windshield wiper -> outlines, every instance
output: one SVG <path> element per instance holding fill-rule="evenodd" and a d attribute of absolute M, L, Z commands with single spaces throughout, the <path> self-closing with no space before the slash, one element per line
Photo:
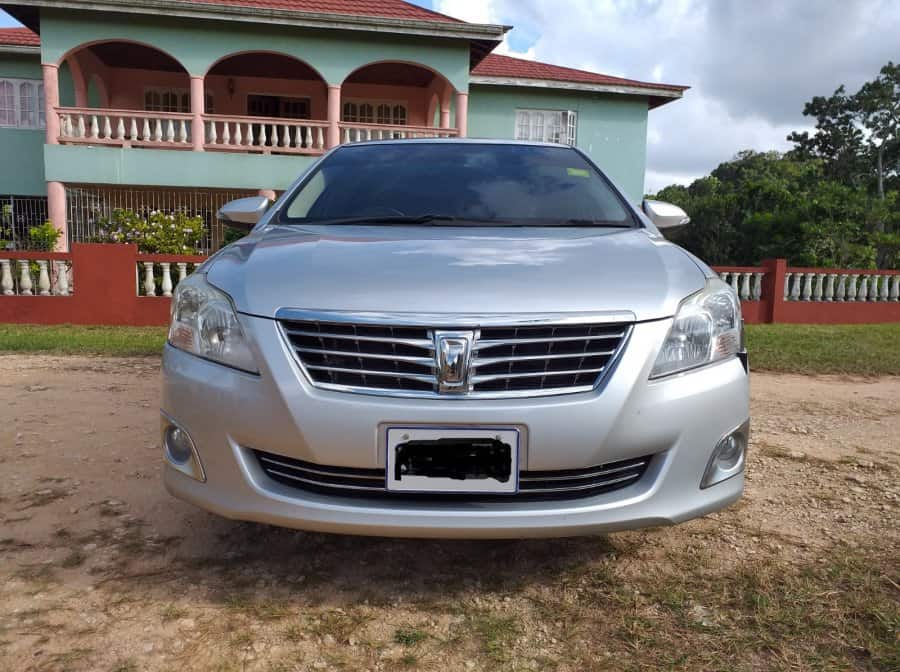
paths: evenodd
<path fill-rule="evenodd" d="M 318 219 L 291 221 L 284 222 L 290 224 L 325 225 L 369 224 L 375 225 L 386 224 L 426 224 L 434 222 L 452 222 L 456 220 L 455 216 L 436 214 L 413 215 L 362 216 L 327 219 Z"/>
<path fill-rule="evenodd" d="M 634 228 L 632 223 L 616 222 L 604 220 L 578 219 L 569 219 L 560 223 L 559 226 L 580 227 L 616 228 Z"/>

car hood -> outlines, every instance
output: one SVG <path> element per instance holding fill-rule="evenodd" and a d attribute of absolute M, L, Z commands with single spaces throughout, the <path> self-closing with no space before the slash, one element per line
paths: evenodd
<path fill-rule="evenodd" d="M 577 228 L 472 228 L 466 227 L 346 226 L 271 226 L 220 251 L 207 266 L 209 281 L 229 294 L 240 312 L 273 318 L 280 309 L 428 314 L 503 315 L 518 313 L 629 313 L 626 317 L 640 321 L 672 317 L 680 301 L 705 286 L 704 273 L 683 250 L 640 229 Z"/>

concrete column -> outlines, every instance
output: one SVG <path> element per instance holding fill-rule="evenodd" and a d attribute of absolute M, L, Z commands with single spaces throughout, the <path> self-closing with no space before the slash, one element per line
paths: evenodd
<path fill-rule="evenodd" d="M 58 69 L 56 65 L 48 64 L 42 65 L 45 102 L 46 136 L 46 144 L 58 144 L 60 132 L 59 118 L 57 114 L 56 109 L 59 105 Z"/>
<path fill-rule="evenodd" d="M 329 124 L 326 141 L 326 148 L 330 149 L 340 144 L 340 132 L 339 123 L 341 116 L 341 85 L 328 85 L 327 102 L 327 120 Z"/>
<path fill-rule="evenodd" d="M 203 76 L 191 76 L 190 92 L 191 96 L 192 130 L 191 134 L 192 138 L 193 151 L 204 151 L 205 135 L 205 126 L 203 118 L 205 111 L 205 89 Z"/>
<path fill-rule="evenodd" d="M 456 98 L 456 116 L 457 128 L 459 137 L 467 137 L 467 118 L 468 94 L 463 92 L 458 92 Z"/>
<path fill-rule="evenodd" d="M 65 186 L 60 182 L 52 181 L 47 183 L 48 207 L 48 217 L 54 227 L 61 231 L 61 235 L 57 243 L 56 251 L 63 252 L 68 252 L 68 236 L 66 216 L 66 201 Z"/>
<path fill-rule="evenodd" d="M 440 120 L 439 124 L 441 128 L 447 129 L 451 128 L 450 124 L 451 114 L 451 100 L 452 92 L 449 84 L 444 87 L 440 97 Z"/>

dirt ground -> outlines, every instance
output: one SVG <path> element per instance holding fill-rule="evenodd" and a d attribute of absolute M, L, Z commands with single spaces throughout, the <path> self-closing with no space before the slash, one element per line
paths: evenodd
<path fill-rule="evenodd" d="M 158 360 L 2 355 L 0 375 L 0 670 L 394 670 L 825 669 L 900 670 L 900 525 L 900 378 L 862 379 L 755 374 L 752 379 L 753 433 L 745 498 L 724 512 L 678 526 L 585 539 L 479 542 L 372 539 L 312 534 L 223 520 L 171 498 L 161 486 L 158 438 Z"/>

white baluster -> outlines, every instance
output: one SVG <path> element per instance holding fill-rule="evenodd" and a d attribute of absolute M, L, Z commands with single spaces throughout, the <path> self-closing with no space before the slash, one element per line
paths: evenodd
<path fill-rule="evenodd" d="M 894 301 L 900 300 L 900 275 L 892 275 L 891 278 L 891 286 L 889 296 L 889 300 Z"/>
<path fill-rule="evenodd" d="M 179 135 L 178 135 L 180 143 L 188 143 L 188 133 L 186 121 L 182 118 L 179 123 Z"/>
<path fill-rule="evenodd" d="M 758 302 L 761 298 L 762 292 L 762 287 L 763 279 L 765 274 L 762 272 L 754 272 L 754 280 L 751 299 Z"/>
<path fill-rule="evenodd" d="M 783 301 L 787 301 L 790 300 L 790 287 L 791 281 L 793 274 L 792 272 L 786 272 L 785 275 L 784 286 L 784 290 Z"/>
<path fill-rule="evenodd" d="M 723 282 L 727 284 L 730 273 L 727 271 L 721 271 L 723 272 L 719 272 L 719 276 L 722 281 Z"/>
<path fill-rule="evenodd" d="M 836 292 L 835 300 L 841 302 L 846 301 L 847 293 L 847 288 L 848 276 L 845 274 L 839 274 L 838 277 L 838 284 Z"/>
<path fill-rule="evenodd" d="M 300 126 L 294 126 L 294 138 L 293 143 L 296 148 L 303 148 L 305 144 L 307 131 L 306 127 Z"/>
<path fill-rule="evenodd" d="M 38 275 L 38 293 L 42 296 L 49 296 L 51 287 L 50 279 L 48 271 L 48 265 L 47 260 L 38 260 L 37 263 L 39 268 Z"/>
<path fill-rule="evenodd" d="M 86 137 L 85 118 L 83 114 L 79 114 L 77 124 L 77 137 L 82 138 Z"/>
<path fill-rule="evenodd" d="M 372 138 L 372 129 L 370 128 L 366 128 L 365 130 L 366 136 L 366 140 L 371 140 Z"/>
<path fill-rule="evenodd" d="M 183 281 L 187 276 L 187 263 L 183 262 L 177 262 L 176 264 L 178 271 L 178 282 Z"/>
<path fill-rule="evenodd" d="M 750 273 L 748 272 L 741 273 L 740 290 L 740 295 L 741 300 L 749 300 L 750 296 Z"/>
<path fill-rule="evenodd" d="M 159 262 L 162 270 L 162 284 L 161 282 L 162 294 L 165 297 L 171 297 L 173 286 L 170 271 L 171 264 L 168 262 Z"/>
<path fill-rule="evenodd" d="M 869 280 L 870 284 L 869 289 L 868 300 L 874 302 L 878 301 L 878 283 L 879 277 L 876 273 L 869 276 Z"/>
<path fill-rule="evenodd" d="M 279 142 L 278 133 L 278 127 L 274 124 L 270 124 L 270 129 L 271 147 L 277 147 Z"/>
<path fill-rule="evenodd" d="M 112 131 L 110 119 L 109 115 L 103 115 L 103 138 L 108 139 L 112 138 Z"/>
<path fill-rule="evenodd" d="M 851 274 L 848 281 L 846 299 L 848 301 L 856 301 L 857 293 L 857 279 L 859 276 L 855 274 Z"/>
<path fill-rule="evenodd" d="M 802 291 L 801 300 L 805 301 L 809 301 L 811 299 L 812 291 L 812 281 L 815 274 L 811 273 L 805 273 L 805 280 Z"/>
<path fill-rule="evenodd" d="M 885 302 L 889 300 L 889 282 L 890 276 L 882 275 L 880 278 L 880 295 L 879 300 Z"/>
<path fill-rule="evenodd" d="M 825 274 L 821 273 L 816 273 L 814 283 L 812 300 L 817 301 L 817 302 L 822 300 L 824 289 Z"/>
<path fill-rule="evenodd" d="M 71 115 L 67 114 L 61 117 L 61 126 L 63 130 L 63 136 L 69 138 L 73 137 L 73 128 L 72 119 Z"/>
<path fill-rule="evenodd" d="M 794 281 L 793 285 L 791 289 L 790 297 L 792 301 L 800 301 L 802 283 L 803 283 L 804 273 L 794 273 Z"/>
<path fill-rule="evenodd" d="M 253 146 L 255 141 L 253 127 L 251 123 L 247 123 L 246 127 L 247 145 L 249 146 Z"/>
<path fill-rule="evenodd" d="M 243 142 L 243 138 L 242 133 L 241 126 L 240 122 L 235 122 L 235 131 L 234 135 L 233 140 L 235 146 L 241 146 Z"/>
<path fill-rule="evenodd" d="M 175 131 L 174 124 L 172 119 L 168 119 L 166 125 L 166 141 L 169 143 L 174 143 L 175 137 Z"/>
<path fill-rule="evenodd" d="M 116 130 L 116 138 L 120 140 L 125 140 L 125 125 L 123 117 L 118 117 L 117 121 Z"/>
<path fill-rule="evenodd" d="M 19 295 L 32 295 L 32 289 L 33 285 L 30 273 L 29 261 L 25 260 L 19 260 L 20 277 L 19 280 Z"/>
<path fill-rule="evenodd" d="M 208 124 L 208 140 L 209 144 L 217 144 L 217 125 L 215 121 L 209 121 Z"/>
<path fill-rule="evenodd" d="M 66 261 L 56 261 L 54 262 L 56 273 L 56 282 L 55 293 L 60 296 L 68 296 L 69 294 L 68 271 Z"/>
<path fill-rule="evenodd" d="M 281 125 L 281 129 L 279 142 L 280 146 L 285 147 L 291 147 L 291 137 L 290 126 L 286 125 Z"/>
<path fill-rule="evenodd" d="M 14 285 L 11 270 L 10 261 L 3 258 L 0 262 L 0 291 L 4 295 L 11 295 L 14 293 L 13 289 Z"/>
<path fill-rule="evenodd" d="M 143 285 L 146 296 L 156 296 L 156 288 L 153 271 L 154 270 L 154 266 L 153 262 L 143 262 L 144 270 L 144 281 Z"/>
<path fill-rule="evenodd" d="M 267 137 L 266 133 L 267 133 L 265 124 L 260 124 L 259 145 L 261 146 L 265 146 L 267 142 Z"/>
<path fill-rule="evenodd" d="M 132 140 L 138 139 L 138 130 L 137 123 L 135 118 L 131 118 L 130 122 L 129 133 L 129 138 Z"/>
<path fill-rule="evenodd" d="M 317 135 L 316 148 L 319 149 L 324 149 L 324 137 L 323 130 L 320 126 L 318 129 Z"/>
<path fill-rule="evenodd" d="M 868 292 L 868 276 L 864 274 L 861 274 L 857 296 L 857 301 L 866 301 Z"/>
<path fill-rule="evenodd" d="M 830 302 L 834 300 L 836 274 L 832 273 L 827 274 L 827 280 L 825 289 L 824 294 L 824 299 L 826 302 Z"/>
<path fill-rule="evenodd" d="M 144 118 L 142 126 L 141 140 L 145 141 L 149 141 L 152 139 L 150 125 L 148 118 Z"/>
<path fill-rule="evenodd" d="M 163 123 L 161 119 L 156 119 L 154 125 L 154 134 L 153 138 L 155 142 L 160 143 L 162 142 L 163 134 Z"/>
<path fill-rule="evenodd" d="M 344 142 L 345 144 L 350 143 L 350 129 L 345 127 L 344 132 Z"/>
<path fill-rule="evenodd" d="M 71 265 L 67 265 L 67 280 L 68 284 L 69 294 L 74 294 L 75 290 L 74 289 L 74 267 Z"/>
<path fill-rule="evenodd" d="M 735 295 L 740 296 L 739 287 L 739 280 L 740 274 L 736 272 L 732 272 L 730 283 Z"/>
<path fill-rule="evenodd" d="M 222 144 L 226 146 L 231 144 L 230 122 L 223 122 Z"/>
<path fill-rule="evenodd" d="M 90 137 L 94 139 L 99 138 L 99 127 L 98 120 L 96 115 L 91 115 L 90 133 Z"/>

